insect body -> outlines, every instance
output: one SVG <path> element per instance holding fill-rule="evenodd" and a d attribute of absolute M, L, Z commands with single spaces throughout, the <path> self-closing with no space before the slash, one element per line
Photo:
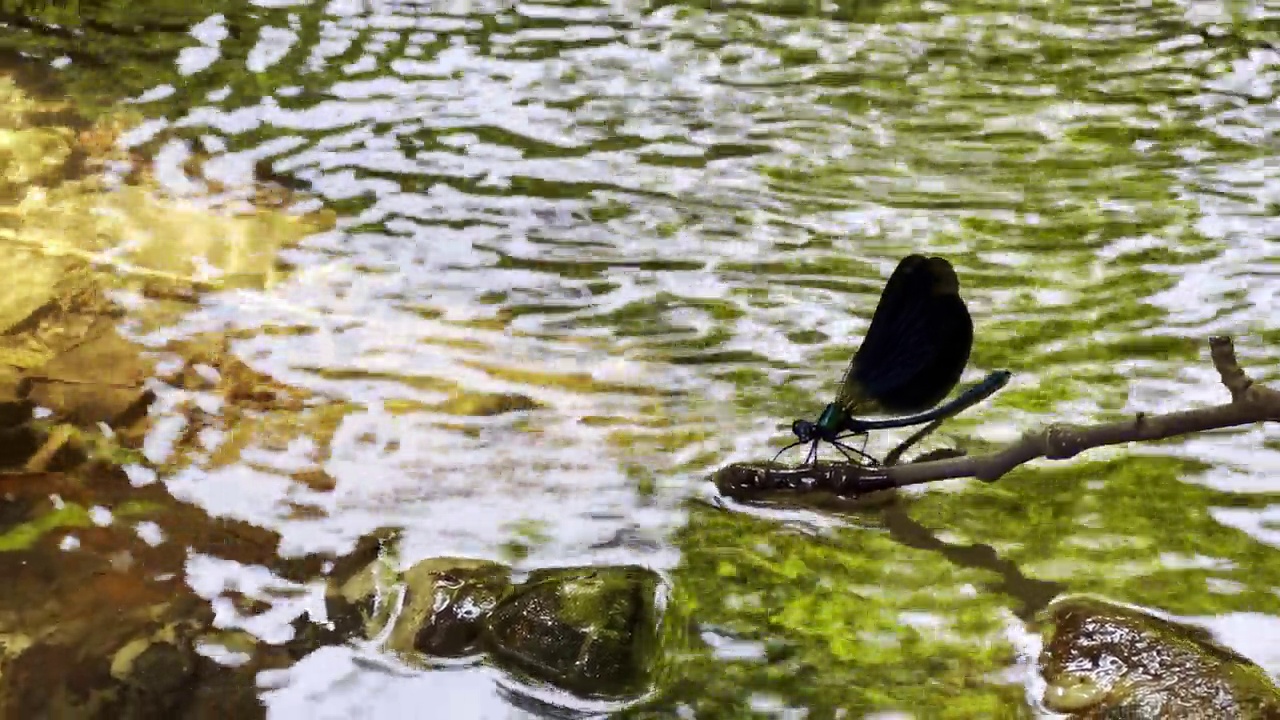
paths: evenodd
<path fill-rule="evenodd" d="M 815 461 L 820 441 L 831 443 L 852 460 L 851 451 L 875 465 L 876 460 L 842 441 L 874 430 L 918 425 L 950 417 L 990 396 L 1006 384 L 1012 375 L 1006 370 L 997 371 L 942 406 L 937 405 L 955 387 L 967 364 L 973 340 L 972 320 L 959 292 L 959 281 L 950 263 L 943 258 L 911 255 L 901 260 L 886 284 L 867 333 L 844 376 L 835 400 L 827 405 L 816 421 L 796 420 L 791 429 L 798 440 L 780 451 L 805 444 L 811 445 L 806 465 Z M 908 413 L 898 417 L 870 419 L 863 415 L 883 413 Z"/>

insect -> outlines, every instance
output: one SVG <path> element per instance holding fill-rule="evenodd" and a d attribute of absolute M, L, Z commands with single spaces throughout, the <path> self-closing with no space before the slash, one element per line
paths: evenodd
<path fill-rule="evenodd" d="M 865 337 L 844 376 L 835 400 L 826 406 L 816 422 L 796 419 L 791 426 L 797 441 L 783 448 L 774 459 L 798 445 L 810 444 L 806 465 L 814 463 L 821 441 L 832 444 L 853 462 L 853 453 L 876 465 L 877 459 L 846 444 L 849 437 L 864 436 L 872 430 L 913 426 L 946 419 L 989 397 L 1006 384 L 1012 373 L 998 370 L 942 406 L 936 406 L 956 385 L 968 361 L 973 339 L 972 319 L 959 293 L 959 281 L 951 264 L 943 258 L 913 254 L 902 259 L 886 284 Z M 906 416 L 875 419 L 858 417 L 861 413 L 912 413 Z"/>

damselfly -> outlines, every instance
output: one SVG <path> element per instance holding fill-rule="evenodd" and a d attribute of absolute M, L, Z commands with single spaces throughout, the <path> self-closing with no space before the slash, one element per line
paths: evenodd
<path fill-rule="evenodd" d="M 791 429 L 798 440 L 782 449 L 774 459 L 798 445 L 810 444 L 806 465 L 815 462 L 820 442 L 829 442 L 853 462 L 853 453 L 876 465 L 877 459 L 846 444 L 849 438 L 865 435 L 872 430 L 914 426 L 948 418 L 989 397 L 1006 384 L 1012 375 L 1006 369 L 994 372 L 947 403 L 936 406 L 955 386 L 967 365 L 973 338 L 973 324 L 967 308 L 959 294 L 959 281 L 950 263 L 942 258 L 911 255 L 901 260 L 886 284 L 867 333 L 844 376 L 835 400 L 827 405 L 816 422 L 795 420 Z M 873 419 L 858 416 L 873 413 L 912 413 L 904 416 Z"/>

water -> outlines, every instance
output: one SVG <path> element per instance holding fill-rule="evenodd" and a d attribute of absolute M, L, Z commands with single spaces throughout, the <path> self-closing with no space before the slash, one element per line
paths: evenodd
<path fill-rule="evenodd" d="M 694 621 L 648 710 L 702 716 L 825 717 L 929 710 L 928 717 L 1034 716 L 1034 646 L 1024 621 L 1038 582 L 1146 605 L 1202 622 L 1274 675 L 1280 672 L 1277 448 L 1275 429 L 1255 426 L 1022 468 L 992 486 L 957 480 L 919 490 L 901 512 L 722 511 L 708 504 L 707 473 L 727 463 L 772 456 L 795 416 L 817 416 L 866 326 L 885 277 L 907 252 L 943 254 L 956 266 L 977 331 L 967 382 L 1003 367 L 1016 373 L 1010 387 L 948 427 L 943 440 L 977 452 L 1048 422 L 1105 422 L 1136 411 L 1165 412 L 1228 400 L 1207 358 L 1208 335 L 1233 334 L 1243 366 L 1259 381 L 1277 380 L 1275 239 L 1280 232 L 1280 49 L 1280 5 L 1255 2 L 989 2 L 458 3 L 362 2 L 228 4 L 205 13 L 156 7 L 146 55 L 112 32 L 85 24 L 87 56 L 53 34 L 15 26 L 3 44 L 51 64 L 84 108 L 128 96 L 146 121 L 124 138 L 172 193 L 242 192 L 256 176 L 288 183 L 337 213 L 338 226 L 281 253 L 292 269 L 262 286 L 217 294 L 173 322 L 134 325 L 149 339 L 233 332 L 237 356 L 281 381 L 351 406 L 328 441 L 248 448 L 224 467 L 175 463 L 164 476 L 175 496 L 282 533 L 284 553 L 343 549 L 376 526 L 404 526 L 406 560 L 443 555 L 501 558 L 522 567 L 634 561 L 667 572 Z M 400 718 L 428 697 L 455 717 L 524 717 L 490 669 L 381 675 L 337 649 L 303 660 L 266 699 L 280 717 L 322 705 L 332 718 L 371 712 Z M 308 492 L 287 473 L 317 461 L 338 481 L 334 492 Z M 502 394 L 533 410 L 481 414 L 457 399 Z M 989 545 L 1011 568 L 984 560 L 973 545 Z M 92 61 L 132 57 L 125 72 Z M 648 541 L 609 543 L 621 531 Z"/>

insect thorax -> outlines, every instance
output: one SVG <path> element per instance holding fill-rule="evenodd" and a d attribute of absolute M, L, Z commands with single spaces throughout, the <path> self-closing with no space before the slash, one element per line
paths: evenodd
<path fill-rule="evenodd" d="M 849 418 L 847 411 L 837 403 L 830 403 L 825 407 L 816 424 L 816 431 L 823 440 L 833 440 L 844 428 L 845 424 Z"/>

